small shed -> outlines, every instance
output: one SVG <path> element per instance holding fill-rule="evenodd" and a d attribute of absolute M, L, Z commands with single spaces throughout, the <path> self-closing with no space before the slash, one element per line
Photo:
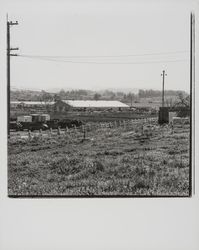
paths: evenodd
<path fill-rule="evenodd" d="M 50 119 L 50 115 L 48 114 L 43 114 L 40 116 L 44 117 L 45 121 L 49 121 Z"/>
<path fill-rule="evenodd" d="M 31 115 L 32 117 L 32 121 L 35 122 L 45 122 L 49 120 L 50 120 L 50 115 L 48 114 L 33 114 Z"/>
<path fill-rule="evenodd" d="M 173 119 L 173 117 L 178 117 L 176 116 L 183 117 L 189 117 L 190 115 L 190 110 L 189 108 L 181 107 L 160 107 L 159 110 L 159 115 L 158 120 L 159 124 L 170 123 Z"/>
<path fill-rule="evenodd" d="M 17 118 L 17 122 L 32 122 L 32 116 L 27 116 L 23 115 L 25 116 L 18 116 Z"/>
<path fill-rule="evenodd" d="M 170 113 L 169 111 L 169 123 L 171 123 L 172 122 L 174 117 L 177 117 L 177 112 L 175 112 L 171 111 Z"/>

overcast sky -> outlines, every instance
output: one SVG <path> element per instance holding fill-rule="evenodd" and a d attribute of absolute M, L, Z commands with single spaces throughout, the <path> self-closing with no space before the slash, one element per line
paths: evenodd
<path fill-rule="evenodd" d="M 64 88 L 98 89 L 109 88 L 129 88 L 162 89 L 162 83 L 161 73 L 163 69 L 167 73 L 165 84 L 165 89 L 179 89 L 189 91 L 189 42 L 190 14 L 191 6 L 187 4 L 189 1 L 95 1 L 70 1 L 54 0 L 48 1 L 44 0 L 20 1 L 4 1 L 1 10 L 1 15 L 6 24 L 6 13 L 10 14 L 9 19 L 13 21 L 18 20 L 19 25 L 11 28 L 11 46 L 20 48 L 19 54 L 23 55 L 44 56 L 57 56 L 56 60 L 47 61 L 39 58 L 11 57 L 11 86 L 41 89 Z M 67 56 L 61 59 L 60 56 Z"/>

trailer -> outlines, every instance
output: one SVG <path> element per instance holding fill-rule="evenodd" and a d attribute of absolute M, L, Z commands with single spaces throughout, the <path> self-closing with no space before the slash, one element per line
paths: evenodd
<path fill-rule="evenodd" d="M 60 119 L 55 119 L 51 120 L 50 117 L 50 115 L 46 114 L 32 114 L 29 116 L 21 116 L 17 117 L 17 122 L 20 121 L 20 125 L 13 125 L 12 123 L 12 128 L 16 130 L 28 130 L 32 131 L 37 130 L 45 130 L 49 129 L 68 128 L 78 127 L 82 125 L 84 123 L 83 122 L 79 120 L 66 119 L 58 120 Z"/>
<path fill-rule="evenodd" d="M 32 131 L 37 130 L 44 130 L 48 129 L 48 124 L 47 126 L 46 121 L 50 120 L 50 115 L 46 114 L 33 114 L 29 115 L 19 116 L 17 117 L 17 121 L 19 124 L 9 124 L 11 125 L 13 129 L 18 130 L 28 130 Z"/>
<path fill-rule="evenodd" d="M 48 125 L 42 122 L 30 122 L 32 123 L 26 122 L 22 122 L 21 125 L 22 125 L 22 129 L 24 130 L 28 130 L 32 131 L 37 130 L 47 130 L 49 128 Z"/>

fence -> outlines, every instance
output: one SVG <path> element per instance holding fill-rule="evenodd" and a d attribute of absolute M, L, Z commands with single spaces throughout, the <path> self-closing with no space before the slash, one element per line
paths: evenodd
<path fill-rule="evenodd" d="M 155 124 L 157 123 L 157 118 L 146 118 L 144 119 L 124 120 L 117 120 L 110 122 L 90 123 L 85 124 L 78 127 L 74 125 L 73 128 L 68 129 L 70 128 L 60 129 L 60 128 L 52 130 L 52 129 L 45 131 L 41 131 L 43 130 L 33 132 L 29 131 L 25 132 L 25 131 L 21 132 L 17 132 L 11 133 L 10 137 L 21 138 L 26 139 L 30 139 L 34 137 L 50 137 L 66 135 L 70 137 L 79 137 L 83 139 L 86 139 L 87 135 L 90 131 L 103 131 L 108 129 L 111 130 L 118 128 L 124 130 L 135 130 L 138 126 L 140 124 L 144 125 Z"/>

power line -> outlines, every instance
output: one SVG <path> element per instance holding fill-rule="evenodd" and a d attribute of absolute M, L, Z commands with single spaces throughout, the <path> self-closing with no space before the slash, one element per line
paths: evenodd
<path fill-rule="evenodd" d="M 92 64 L 113 65 L 134 64 L 147 64 L 162 63 L 166 63 L 184 62 L 189 60 L 187 59 L 183 59 L 167 60 L 151 61 L 133 62 L 106 62 L 88 61 L 79 61 L 63 60 L 53 59 L 40 57 L 24 55 L 18 55 L 21 57 L 31 59 L 35 59 L 47 61 L 60 62 L 65 63 L 82 64 Z"/>

